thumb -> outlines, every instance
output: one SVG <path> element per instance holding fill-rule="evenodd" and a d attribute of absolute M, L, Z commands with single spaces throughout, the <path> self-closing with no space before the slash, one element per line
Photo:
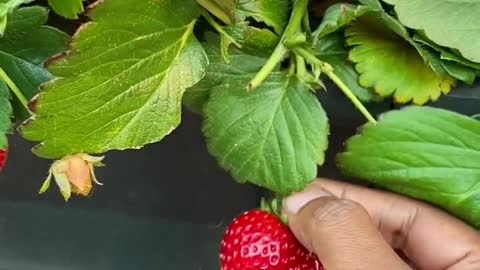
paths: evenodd
<path fill-rule="evenodd" d="M 356 269 L 360 270 L 411 269 L 408 265 L 404 263 L 396 253 L 388 244 L 371 220 L 366 210 L 360 205 L 354 201 L 337 198 L 322 188 L 309 186 L 304 192 L 295 194 L 285 199 L 285 211 L 288 217 L 290 227 L 300 242 L 317 255 L 326 269 L 331 270 Z"/>

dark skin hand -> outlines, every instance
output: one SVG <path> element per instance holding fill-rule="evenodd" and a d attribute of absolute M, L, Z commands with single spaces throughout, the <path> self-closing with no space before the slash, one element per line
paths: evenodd
<path fill-rule="evenodd" d="M 294 194 L 285 200 L 285 211 L 289 219 L 289 225 L 296 236 L 306 247 L 317 254 L 327 270 L 429 270 L 480 270 L 480 232 L 442 211 L 423 203 L 397 195 L 325 179 L 320 179 L 310 185 L 302 192 Z"/>

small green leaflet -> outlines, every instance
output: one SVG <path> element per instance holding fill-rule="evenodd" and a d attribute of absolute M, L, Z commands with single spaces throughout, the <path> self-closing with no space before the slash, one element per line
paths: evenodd
<path fill-rule="evenodd" d="M 352 25 L 346 29 L 347 44 L 354 47 L 350 50 L 349 59 L 355 63 L 356 70 L 360 75 L 360 84 L 365 87 L 374 88 L 376 93 L 384 97 L 392 95 L 397 102 L 404 103 L 412 101 L 416 104 L 423 104 L 430 100 L 437 100 L 443 92 L 444 95 L 450 91 L 455 79 L 449 77 L 441 78 L 426 64 L 414 46 L 402 36 L 403 29 L 398 27 L 394 20 L 388 20 L 373 16 L 363 16 L 355 21 Z"/>
<path fill-rule="evenodd" d="M 480 155 L 480 122 L 470 117 L 441 109 L 411 106 L 404 109 L 386 113 L 377 124 L 367 124 L 362 130 L 361 134 L 355 136 L 348 141 L 346 152 L 338 155 L 338 165 L 345 174 L 352 176 L 385 188 L 391 191 L 427 201 L 443 208 L 480 229 Z"/>
<path fill-rule="evenodd" d="M 402 0 L 383 0 L 386 2 L 395 6 L 395 10 L 400 21 L 407 27 L 424 31 L 429 38 L 439 45 L 451 48 L 458 49 L 463 56 L 468 59 L 475 62 L 480 62 L 480 22 L 478 15 L 480 12 L 480 1 L 476 0 L 464 0 L 460 1 L 454 0 L 412 0 L 408 1 Z"/>
<path fill-rule="evenodd" d="M 246 18 L 251 17 L 259 22 L 263 22 L 267 25 L 273 28 L 276 34 L 281 35 L 289 19 L 290 13 L 290 0 L 237 0 L 237 17 L 239 17 L 239 21 L 244 21 Z"/>
<path fill-rule="evenodd" d="M 459 56 L 447 48 L 440 46 L 436 44 L 425 36 L 425 34 L 421 32 L 417 32 L 413 37 L 414 40 L 420 43 L 428 46 L 439 52 L 440 52 L 440 57 L 442 60 L 446 60 L 456 62 L 465 66 L 470 67 L 474 69 L 480 70 L 480 63 L 476 63 L 468 60 L 460 56 Z"/>
<path fill-rule="evenodd" d="M 324 153 L 328 144 L 327 139 L 329 130 L 327 117 L 316 97 L 309 91 L 307 86 L 295 77 L 282 72 L 273 73 L 263 84 L 252 92 L 245 91 L 245 86 L 265 60 L 254 56 L 243 55 L 238 53 L 232 54 L 232 63 L 223 70 L 209 72 L 216 77 L 217 86 L 212 87 L 210 97 L 204 109 L 204 132 L 209 150 L 217 159 L 220 165 L 231 172 L 235 179 L 241 182 L 250 182 L 280 194 L 286 194 L 303 189 L 310 182 L 314 180 L 317 174 L 317 165 L 324 163 Z"/>
<path fill-rule="evenodd" d="M 220 42 L 222 50 L 222 53 L 226 62 L 229 62 L 229 50 L 232 44 L 234 44 L 243 51 L 259 55 L 270 55 L 274 48 L 279 43 L 280 37 L 268 29 L 254 27 L 249 25 L 249 22 L 242 22 L 231 26 L 227 26 L 223 29 L 227 35 L 222 34 L 220 38 Z"/>
<path fill-rule="evenodd" d="M 396 19 L 384 12 L 382 12 L 380 17 L 384 24 L 389 28 L 407 41 L 416 48 L 417 51 L 423 59 L 426 64 L 436 73 L 438 77 L 444 80 L 451 80 L 451 77 L 458 79 L 467 83 L 472 84 L 476 74 L 473 70 L 467 67 L 463 67 L 459 64 L 441 59 L 441 55 L 424 44 L 419 43 L 412 38 L 410 36 L 406 28 Z"/>
<path fill-rule="evenodd" d="M 245 22 L 224 29 L 241 44 L 241 54 L 239 49 L 233 50 L 233 57 L 237 59 L 241 58 L 246 54 L 259 56 L 255 62 L 246 63 L 239 61 L 234 61 L 235 65 L 233 68 L 241 70 L 244 69 L 251 71 L 253 73 L 264 65 L 266 61 L 263 57 L 268 58 L 279 41 L 279 37 L 269 30 L 252 27 Z M 226 63 L 224 59 L 218 56 L 224 56 L 222 51 L 218 47 L 219 37 L 213 33 L 207 32 L 205 37 L 206 41 L 202 44 L 207 53 L 210 63 L 206 71 L 206 77 L 201 81 L 186 91 L 183 98 L 183 104 L 190 110 L 197 113 L 201 113 L 204 103 L 207 101 L 211 88 L 219 84 L 224 76 L 223 71 L 232 69 L 231 63 Z"/>
<path fill-rule="evenodd" d="M 8 16 L 8 14 L 12 13 L 16 8 L 23 4 L 29 3 L 35 0 L 0 0 L 0 37 L 3 35 L 7 26 Z"/>
<path fill-rule="evenodd" d="M 366 13 L 372 9 L 364 6 L 355 5 L 351 4 L 338 3 L 331 6 L 327 9 L 324 17 L 322 22 L 313 34 L 315 42 L 320 38 L 336 31 L 342 28 Z"/>
<path fill-rule="evenodd" d="M 339 77 L 360 100 L 364 102 L 378 101 L 383 100 L 372 92 L 373 90 L 362 87 L 359 83 L 359 75 L 355 70 L 352 63 L 348 61 L 348 50 L 344 44 L 345 40 L 341 31 L 336 33 L 333 33 L 319 39 L 315 47 L 315 55 L 321 60 L 329 64 L 334 68 L 333 72 Z"/>
<path fill-rule="evenodd" d="M 11 118 L 13 115 L 13 109 L 10 103 L 10 94 L 8 88 L 4 82 L 0 81 L 0 149 L 7 149 L 8 145 L 8 142 L 6 134 L 12 130 L 12 125 Z"/>
<path fill-rule="evenodd" d="M 468 67 L 459 64 L 455 62 L 447 61 L 442 61 L 442 65 L 448 74 L 454 78 L 464 82 L 470 85 L 473 85 L 476 77 L 478 73 L 478 71 Z"/>
<path fill-rule="evenodd" d="M 197 83 L 203 76 L 208 60 L 203 49 L 193 35 L 193 30 L 199 10 L 195 1 L 183 1 L 180 9 L 176 0 L 157 1 L 153 0 L 145 1 L 116 0 L 101 2 L 90 14 L 92 22 L 85 25 L 77 35 L 71 46 L 71 52 L 67 57 L 56 62 L 50 68 L 51 73 L 59 78 L 48 83 L 38 99 L 36 114 L 29 123 L 20 130 L 26 139 L 42 142 L 34 148 L 34 153 L 42 157 L 55 159 L 70 154 L 83 152 L 91 154 L 102 153 L 115 149 L 140 148 L 147 144 L 159 141 L 177 127 L 180 122 L 181 112 L 181 100 L 185 89 Z"/>
<path fill-rule="evenodd" d="M 229 54 L 231 60 L 230 64 L 225 62 L 220 48 L 218 46 L 219 37 L 210 33 L 206 38 L 207 42 L 203 43 L 203 46 L 208 56 L 210 63 L 206 70 L 206 76 L 198 83 L 190 88 L 188 88 L 184 95 L 183 100 L 184 105 L 193 112 L 201 113 L 203 109 L 203 106 L 208 99 L 211 89 L 218 86 L 221 86 L 229 77 L 247 74 L 253 74 L 262 68 L 266 61 L 266 58 L 249 56 L 247 61 L 243 61 L 247 58 L 243 51 L 246 47 L 254 44 L 247 43 L 243 43 L 242 51 L 233 48 Z"/>
<path fill-rule="evenodd" d="M 64 33 L 51 27 L 44 25 L 48 17 L 48 13 L 47 9 L 40 7 L 26 7 L 14 11 L 8 20 L 8 27 L 4 36 L 0 38 L 0 65 L 26 98 L 30 100 L 38 91 L 38 87 L 47 80 L 51 79 L 51 75 L 43 68 L 44 62 L 51 57 L 65 50 L 67 43 L 68 36 Z M 29 116 L 29 113 L 25 110 L 15 96 L 12 100 L 17 120 L 23 120 Z"/>
<path fill-rule="evenodd" d="M 413 38 L 425 50 L 430 51 L 430 53 L 435 55 L 436 63 L 436 68 L 431 67 L 435 70 L 437 68 L 441 69 L 446 72 L 453 77 L 464 82 L 468 84 L 473 84 L 476 77 L 479 72 L 480 64 L 472 62 L 454 54 L 446 48 L 439 46 L 420 33 L 417 33 Z"/>
<path fill-rule="evenodd" d="M 235 40 L 241 44 L 241 48 L 244 52 L 252 54 L 263 55 L 269 56 L 273 50 L 280 40 L 279 36 L 267 29 L 250 26 L 248 22 L 243 22 L 235 25 L 226 27 L 225 29 Z"/>
<path fill-rule="evenodd" d="M 84 10 L 82 1 L 85 1 L 83 0 L 48 0 L 48 2 L 50 6 L 55 12 L 56 13 L 66 18 L 73 19 L 78 19 L 78 15 L 82 13 L 83 13 Z"/>

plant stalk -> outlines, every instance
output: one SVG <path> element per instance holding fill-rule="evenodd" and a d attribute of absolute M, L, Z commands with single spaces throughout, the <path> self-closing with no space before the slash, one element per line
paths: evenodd
<path fill-rule="evenodd" d="M 258 87 L 263 82 L 282 60 L 284 58 L 288 51 L 286 47 L 284 46 L 282 42 L 280 42 L 275 49 L 265 64 L 252 80 L 251 80 L 247 86 L 247 91 L 251 91 Z"/>
<path fill-rule="evenodd" d="M 211 0 L 197 0 L 197 3 L 223 22 L 224 23 L 228 25 L 232 25 L 233 23 L 230 17 L 223 9 L 217 4 Z"/>
<path fill-rule="evenodd" d="M 304 78 L 304 77 L 307 72 L 305 61 L 305 59 L 299 55 L 297 54 L 295 54 L 295 60 L 297 68 L 297 76 L 300 78 Z"/>
<path fill-rule="evenodd" d="M 303 29 L 308 36 L 310 37 L 312 33 L 311 27 L 310 26 L 310 22 L 308 10 L 307 10 L 305 14 L 302 22 L 303 26 Z"/>
<path fill-rule="evenodd" d="M 291 17 L 283 35 L 283 39 L 287 39 L 295 35 L 301 27 L 302 25 L 303 19 L 307 11 L 308 7 L 308 0 L 295 0 Z"/>
<path fill-rule="evenodd" d="M 284 42 L 295 35 L 302 26 L 302 22 L 308 7 L 308 0 L 296 0 L 294 4 L 292 14 L 280 41 L 265 65 L 262 68 L 250 82 L 247 86 L 247 90 L 250 91 L 258 87 L 268 76 L 275 68 L 281 62 L 288 52 L 288 49 L 285 47 Z"/>
<path fill-rule="evenodd" d="M 201 14 L 207 21 L 217 32 L 226 37 L 230 39 L 233 44 L 239 48 L 243 47 L 242 46 L 241 44 L 237 42 L 235 38 L 234 38 L 226 32 L 225 31 L 209 13 L 202 9 Z"/>
<path fill-rule="evenodd" d="M 289 76 L 291 76 L 295 74 L 296 68 L 296 64 L 295 59 L 296 55 L 294 56 L 290 56 L 290 59 L 288 71 Z"/>
<path fill-rule="evenodd" d="M 28 107 L 28 101 L 21 91 L 11 79 L 5 71 L 0 66 L 0 79 L 3 80 L 18 99 L 24 108 L 29 112 L 30 112 L 29 108 Z"/>
<path fill-rule="evenodd" d="M 293 50 L 297 53 L 297 54 L 301 56 L 309 62 L 319 67 L 325 75 L 326 75 L 330 78 L 351 101 L 354 105 L 364 116 L 368 121 L 372 123 L 376 123 L 375 119 L 365 107 L 362 103 L 353 93 L 333 71 L 333 67 L 327 63 L 323 62 L 316 57 L 304 48 L 297 48 Z"/>

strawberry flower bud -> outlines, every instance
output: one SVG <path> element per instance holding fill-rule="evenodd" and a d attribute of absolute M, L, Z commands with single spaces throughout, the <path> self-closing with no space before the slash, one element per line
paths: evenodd
<path fill-rule="evenodd" d="M 42 194 L 47 191 L 53 177 L 65 201 L 68 201 L 72 193 L 83 196 L 88 196 L 93 191 L 93 184 L 102 185 L 96 178 L 94 171 L 94 167 L 103 166 L 102 161 L 105 156 L 97 157 L 91 156 L 87 154 L 79 153 L 80 154 L 70 155 L 65 157 L 60 160 L 55 161 L 49 169 L 49 174 L 47 178 L 40 189 L 39 193 Z"/>

